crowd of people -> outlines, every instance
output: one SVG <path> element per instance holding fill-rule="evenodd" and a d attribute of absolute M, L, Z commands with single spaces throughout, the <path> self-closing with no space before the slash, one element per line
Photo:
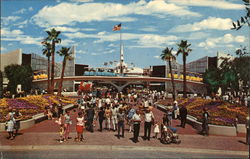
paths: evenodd
<path fill-rule="evenodd" d="M 88 93 L 82 94 L 81 98 L 77 102 L 78 105 L 77 110 L 71 111 L 77 114 L 76 119 L 71 119 L 70 112 L 68 109 L 63 116 L 61 113 L 56 121 L 60 128 L 60 142 L 66 142 L 69 138 L 70 126 L 73 120 L 77 121 L 76 122 L 76 133 L 75 141 L 84 141 L 83 134 L 85 130 L 89 131 L 93 133 L 96 129 L 94 131 L 94 127 L 97 127 L 97 121 L 99 124 L 98 131 L 102 132 L 103 130 L 112 131 L 117 131 L 117 135 L 118 139 L 125 137 L 126 126 L 129 133 L 133 133 L 133 139 L 134 143 L 139 142 L 139 136 L 141 125 L 144 124 L 144 131 L 143 140 L 151 140 L 151 132 L 153 127 L 154 138 L 158 138 L 158 134 L 165 130 L 168 131 L 172 131 L 176 133 L 176 128 L 173 128 L 171 124 L 172 117 L 168 117 L 166 120 L 163 116 L 163 121 L 156 121 L 153 111 L 153 105 L 157 100 L 165 98 L 165 92 L 160 92 L 145 90 L 139 92 L 134 90 L 132 90 L 125 95 L 121 92 L 117 93 L 108 90 L 104 93 L 99 92 L 93 93 Z M 176 101 L 175 104 L 178 108 Z M 169 129 L 165 128 L 168 127 Z"/>

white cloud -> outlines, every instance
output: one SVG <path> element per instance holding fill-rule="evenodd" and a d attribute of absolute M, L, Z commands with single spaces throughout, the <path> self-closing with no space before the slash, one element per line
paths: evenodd
<path fill-rule="evenodd" d="M 222 9 L 235 10 L 239 10 L 244 8 L 244 5 L 240 4 L 233 3 L 223 0 L 168 0 L 169 2 L 179 4 L 177 5 L 190 6 L 195 6 L 206 7 L 210 7 Z"/>
<path fill-rule="evenodd" d="M 204 41 L 205 42 L 201 42 L 197 45 L 200 47 L 202 47 L 206 49 L 218 47 L 223 47 L 225 46 L 232 47 L 232 43 L 241 43 L 246 41 L 246 38 L 243 36 L 236 36 L 234 37 L 233 35 L 229 34 L 224 34 L 224 36 L 215 38 L 209 38 Z"/>
<path fill-rule="evenodd" d="M 70 39 L 62 39 L 61 43 L 58 45 L 65 46 L 69 47 L 69 45 L 74 45 L 75 46 L 78 44 L 76 42 Z"/>
<path fill-rule="evenodd" d="M 93 2 L 93 0 L 70 0 L 73 2 L 83 2 L 84 3 L 89 2 Z"/>
<path fill-rule="evenodd" d="M 86 54 L 87 52 L 83 50 L 77 50 L 77 52 L 75 53 L 80 54 Z"/>
<path fill-rule="evenodd" d="M 95 31 L 97 29 L 91 28 L 83 28 L 79 30 L 86 31 Z"/>
<path fill-rule="evenodd" d="M 30 7 L 29 6 L 28 11 L 33 11 L 33 9 L 34 8 Z"/>
<path fill-rule="evenodd" d="M 51 27 L 44 29 L 45 31 L 50 30 L 52 29 L 50 28 L 54 28 L 58 31 L 65 32 L 76 32 L 80 30 L 79 28 L 72 28 L 68 27 L 54 26 L 56 27 Z"/>
<path fill-rule="evenodd" d="M 23 32 L 22 31 L 17 29 L 15 30 L 10 30 L 7 28 L 2 28 L 1 31 L 1 37 L 16 37 L 23 34 Z"/>
<path fill-rule="evenodd" d="M 187 39 L 191 40 L 195 40 L 204 38 L 210 36 L 210 34 L 209 33 L 199 32 L 194 32 L 190 33 Z"/>
<path fill-rule="evenodd" d="M 243 36 L 236 36 L 235 39 L 235 41 L 241 43 L 245 41 L 247 39 Z"/>
<path fill-rule="evenodd" d="M 196 23 L 190 24 L 180 25 L 171 29 L 170 32 L 186 32 L 197 31 L 210 29 L 219 30 L 228 30 L 232 28 L 232 20 L 229 18 L 224 19 L 222 18 L 210 17 L 207 19 L 205 19 L 199 22 L 194 22 Z"/>
<path fill-rule="evenodd" d="M 112 49 L 111 50 L 105 51 L 104 54 L 110 54 L 116 52 L 118 50 Z"/>
<path fill-rule="evenodd" d="M 159 59 L 161 58 L 159 57 L 161 56 L 157 55 L 155 56 L 154 57 L 154 58 Z"/>
<path fill-rule="evenodd" d="M 1 17 L 1 22 L 3 25 L 7 25 L 11 22 L 15 22 L 17 20 L 21 18 L 22 17 L 16 16 L 9 16 L 7 17 Z"/>
<path fill-rule="evenodd" d="M 148 34 L 143 36 L 139 39 L 138 44 L 143 45 L 141 46 L 153 48 L 157 47 L 161 48 L 167 45 L 172 45 L 176 43 L 174 42 L 178 39 L 177 37 L 172 35 L 170 36 L 162 36 L 158 35 Z"/>
<path fill-rule="evenodd" d="M 162 47 L 166 45 L 171 45 L 175 44 L 178 37 L 172 35 L 168 36 L 166 35 L 148 34 L 137 34 L 127 33 L 123 33 L 122 36 L 122 40 L 136 40 L 138 45 L 132 46 L 135 47 L 139 47 L 144 46 L 142 47 L 157 48 Z M 111 42 L 118 41 L 120 40 L 120 36 L 117 34 L 105 32 L 100 32 L 97 34 L 87 34 L 79 32 L 75 32 L 77 33 L 65 33 L 64 35 L 69 38 L 73 39 L 78 38 L 89 38 L 98 39 L 94 41 L 94 43 Z"/>
<path fill-rule="evenodd" d="M 19 36 L 15 38 L 13 37 L 9 37 L 3 38 L 0 40 L 7 41 L 17 41 L 21 43 L 22 44 L 32 44 L 41 46 L 41 42 L 43 38 L 41 37 L 39 37 L 37 38 L 24 35 L 20 36 Z"/>
<path fill-rule="evenodd" d="M 15 14 L 22 14 L 26 12 L 26 10 L 27 9 L 23 8 L 15 12 L 13 13 Z"/>
<path fill-rule="evenodd" d="M 23 8 L 13 13 L 16 14 L 24 14 L 24 13 L 29 11 L 33 11 L 33 8 L 31 7 L 27 8 L 29 9 Z"/>
<path fill-rule="evenodd" d="M 108 45 L 108 47 L 112 47 L 116 46 L 112 43 Z"/>
<path fill-rule="evenodd" d="M 24 28 L 24 25 L 25 27 L 28 23 L 28 20 L 25 20 L 25 21 L 18 23 L 14 24 L 14 26 L 17 26 L 19 28 Z"/>
<path fill-rule="evenodd" d="M 137 20 L 126 16 L 134 14 L 145 15 L 161 16 L 166 15 L 164 16 L 171 15 L 184 17 L 182 16 L 201 16 L 199 13 L 193 12 L 186 7 L 179 6 L 162 1 L 157 0 L 148 2 L 142 0 L 137 2 L 132 2 L 128 4 L 108 3 L 85 3 L 81 4 L 71 3 L 61 3 L 57 5 L 53 6 L 46 6 L 40 10 L 37 14 L 32 17 L 32 19 L 37 25 L 41 26 L 45 26 L 71 24 L 75 22 L 81 22 L 102 21 L 107 20 L 116 21 L 118 20 L 127 21 Z"/>
<path fill-rule="evenodd" d="M 46 27 L 48 28 L 44 29 L 44 31 L 51 30 L 53 28 L 54 28 L 59 31 L 64 32 L 71 32 L 86 31 L 94 31 L 97 29 L 91 28 L 76 28 L 61 26 L 49 26 L 51 27 Z"/>
<path fill-rule="evenodd" d="M 142 31 L 149 32 L 153 32 L 157 31 L 157 29 L 152 27 L 147 27 L 139 29 Z"/>
<path fill-rule="evenodd" d="M 37 37 L 39 38 L 32 37 L 25 35 L 24 35 L 22 31 L 17 29 L 15 30 L 10 30 L 7 28 L 2 28 L 1 31 L 1 40 L 4 41 L 18 41 L 22 44 L 30 44 L 41 45 L 41 42 L 43 38 L 41 37 Z"/>
<path fill-rule="evenodd" d="M 3 47 L 0 48 L 1 51 L 5 51 L 7 49 Z"/>

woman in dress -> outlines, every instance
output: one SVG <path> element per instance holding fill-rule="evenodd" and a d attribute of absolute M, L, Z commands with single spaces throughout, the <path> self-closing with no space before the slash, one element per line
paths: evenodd
<path fill-rule="evenodd" d="M 78 112 L 78 117 L 76 119 L 76 126 L 77 136 L 76 141 L 78 142 L 82 140 L 83 138 L 83 134 L 84 124 L 84 120 L 83 113 L 82 112 Z"/>
<path fill-rule="evenodd" d="M 64 139 L 66 142 L 69 138 L 70 128 L 71 123 L 72 125 L 72 121 L 70 115 L 70 111 L 68 110 L 66 110 L 66 114 L 64 116 L 64 121 L 65 119 L 64 124 L 65 130 L 64 135 Z"/>

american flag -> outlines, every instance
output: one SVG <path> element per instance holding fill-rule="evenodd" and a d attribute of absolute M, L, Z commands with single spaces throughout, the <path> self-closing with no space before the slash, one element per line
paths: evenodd
<path fill-rule="evenodd" d="M 115 27 L 111 30 L 116 31 L 121 30 L 121 23 L 120 24 L 113 26 Z"/>

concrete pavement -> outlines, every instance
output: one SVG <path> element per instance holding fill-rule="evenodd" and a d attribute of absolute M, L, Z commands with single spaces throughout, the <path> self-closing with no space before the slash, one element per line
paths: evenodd
<path fill-rule="evenodd" d="M 0 144 L 1 146 L 0 151 L 4 152 L 9 151 L 15 152 L 18 151 L 30 151 L 30 150 L 39 152 L 51 150 L 56 151 L 66 151 L 70 150 L 75 151 L 79 150 L 80 151 L 107 151 L 107 157 L 111 155 L 108 152 L 113 151 L 118 151 L 117 154 L 122 154 L 126 151 L 133 151 L 134 155 L 138 151 L 162 152 L 162 154 L 165 154 L 183 153 L 180 157 L 192 154 L 204 154 L 203 158 L 210 153 L 210 157 L 218 155 L 221 157 L 225 156 L 238 157 L 247 157 L 248 155 L 249 146 L 244 144 L 245 140 L 244 134 L 238 137 L 218 136 L 213 135 L 207 137 L 199 135 L 196 130 L 189 125 L 186 125 L 186 128 L 182 128 L 178 127 L 180 121 L 176 120 L 173 121 L 173 126 L 178 128 L 179 136 L 182 142 L 178 145 L 174 144 L 164 145 L 158 140 L 153 138 L 149 141 L 144 141 L 141 136 L 139 139 L 140 143 L 133 143 L 131 139 L 133 134 L 125 130 L 125 138 L 117 139 L 116 132 L 104 130 L 103 132 L 96 131 L 99 127 L 97 122 L 94 133 L 84 131 L 84 136 L 85 140 L 82 142 L 75 142 L 74 137 L 76 136 L 75 127 L 75 122 L 76 112 L 71 111 L 71 116 L 73 120 L 73 124 L 71 126 L 71 130 L 70 137 L 73 137 L 69 141 L 62 143 L 58 143 L 59 136 L 58 132 L 59 126 L 52 120 L 47 120 L 37 124 L 30 128 L 20 131 L 21 134 L 16 137 L 15 140 L 6 140 L 7 132 L 0 133 Z M 161 122 L 163 113 L 155 108 L 153 111 L 158 121 Z M 141 128 L 140 135 L 143 135 L 143 124 L 141 124 Z M 141 153 L 142 157 L 143 153 Z"/>

